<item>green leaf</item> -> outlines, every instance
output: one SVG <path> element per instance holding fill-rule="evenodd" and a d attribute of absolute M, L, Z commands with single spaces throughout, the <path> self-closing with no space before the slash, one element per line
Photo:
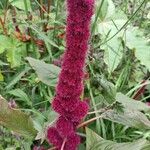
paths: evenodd
<path fill-rule="evenodd" d="M 1 72 L 0 70 L 0 81 L 4 81 L 4 77 Z"/>
<path fill-rule="evenodd" d="M 95 132 L 88 128 L 86 128 L 86 150 L 92 150 L 92 147 L 96 144 L 98 144 L 96 143 L 100 141 L 104 139 L 102 138 L 97 134 Z"/>
<path fill-rule="evenodd" d="M 100 8 L 98 7 L 102 7 L 101 8 L 98 18 L 99 17 L 100 20 L 105 20 L 112 16 L 115 12 L 115 6 L 112 0 L 98 0 L 100 1 L 96 1 L 96 11 L 97 9 L 96 13 L 98 13 L 98 11 Z"/>
<path fill-rule="evenodd" d="M 104 49 L 105 50 L 104 55 L 104 60 L 108 67 L 108 70 L 110 73 L 114 71 L 117 67 L 122 59 L 123 55 L 123 50 L 122 45 L 120 39 L 119 39 L 116 37 L 113 38 L 113 39 L 109 41 L 104 45 L 103 44 L 102 49 Z"/>
<path fill-rule="evenodd" d="M 52 64 L 47 64 L 44 62 L 40 60 L 35 59 L 30 57 L 28 57 L 26 58 L 32 67 L 36 72 L 38 76 L 39 80 L 46 84 L 50 86 L 55 86 L 57 82 L 59 71 L 60 73 L 60 68 Z"/>
<path fill-rule="evenodd" d="M 14 109 L 10 107 L 7 101 L 2 97 L 0 97 L 0 124 L 19 134 L 23 136 L 25 136 L 29 138 L 31 138 L 35 137 L 36 133 L 36 131 L 33 126 L 33 123 L 30 117 L 26 114 L 18 109 Z"/>
<path fill-rule="evenodd" d="M 148 40 L 145 38 L 143 34 L 139 29 L 135 28 L 128 28 L 127 32 L 126 33 L 126 37 L 125 42 L 128 48 L 129 47 L 131 49 L 135 49 L 135 56 L 136 56 L 139 61 L 140 59 L 141 64 L 147 67 L 149 70 L 150 72 L 150 44 L 148 44 Z"/>
<path fill-rule="evenodd" d="M 86 150 L 146 150 L 150 146 L 150 142 L 145 139 L 141 139 L 131 142 L 129 142 L 119 143 L 108 140 L 106 140 L 102 138 L 97 134 L 95 132 L 88 128 L 86 128 Z"/>
<path fill-rule="evenodd" d="M 0 35 L 0 54 L 4 52 L 5 50 L 6 52 L 7 61 L 11 64 L 11 66 L 12 68 L 20 66 L 22 56 L 25 56 L 25 50 L 26 52 L 25 45 L 26 44 L 21 43 L 17 40 L 10 37 L 7 37 L 3 35 Z"/>
<path fill-rule="evenodd" d="M 110 17 L 113 16 L 115 12 L 115 6 L 112 0 L 107 0 L 107 11 L 105 16 L 105 20 L 110 18 Z M 106 1 L 106 0 L 105 0 Z M 106 2 L 105 2 L 106 3 Z M 105 9 L 105 8 L 104 9 Z"/>
<path fill-rule="evenodd" d="M 10 0 L 8 1 L 12 4 L 11 5 L 16 7 L 20 9 L 25 11 L 25 9 L 24 0 Z M 31 4 L 30 0 L 26 0 L 28 9 L 28 11 L 29 11 L 33 10 L 31 8 Z"/>
<path fill-rule="evenodd" d="M 108 103 L 108 104 L 112 104 L 115 100 L 116 94 L 116 89 L 113 83 L 110 82 L 103 78 L 101 80 L 100 78 L 99 84 L 100 82 L 100 86 L 101 86 L 103 90 L 102 89 L 103 96 Z"/>
<path fill-rule="evenodd" d="M 150 70 L 150 44 L 148 44 L 148 41 L 145 37 L 144 39 L 144 34 L 138 29 L 134 27 L 131 25 L 123 29 L 116 35 L 115 35 L 124 25 L 127 21 L 127 16 L 120 11 L 118 11 L 111 16 L 104 19 L 105 20 L 100 20 L 95 32 L 95 34 L 101 34 L 102 39 L 103 39 L 102 43 L 106 43 L 102 45 L 101 48 L 105 50 L 104 56 L 104 60 L 105 62 L 108 66 L 108 70 L 110 73 L 114 71 L 117 67 L 118 66 L 123 55 L 123 47 L 122 47 L 120 38 L 123 39 L 126 45 L 129 49 L 134 49 L 135 51 L 135 56 L 140 60 L 141 64 L 145 66 Z M 113 36 L 115 36 L 111 39 L 109 39 Z"/>
<path fill-rule="evenodd" d="M 150 107 L 144 103 L 143 102 L 132 99 L 121 93 L 117 93 L 116 96 L 116 101 L 117 101 L 123 105 L 125 109 L 126 108 L 127 108 L 131 110 L 142 111 L 146 112 L 150 112 Z"/>
<path fill-rule="evenodd" d="M 103 118 L 107 119 L 120 124 L 126 125 L 126 126 L 138 128 L 143 130 L 146 129 L 150 129 L 150 122 L 146 116 L 146 115 L 140 112 L 141 111 L 131 110 L 126 108 L 126 110 L 125 108 L 123 112 L 118 111 L 120 112 L 116 111 L 118 110 L 110 110 L 106 111 L 103 115 L 105 116 Z"/>
<path fill-rule="evenodd" d="M 14 89 L 16 90 L 12 90 L 8 92 L 10 94 L 15 96 L 19 98 L 19 100 L 26 102 L 30 107 L 32 104 L 31 100 L 30 99 L 26 93 L 20 89 Z"/>
<path fill-rule="evenodd" d="M 108 0 L 98 0 L 100 1 L 96 1 L 96 13 L 94 14 L 94 18 L 96 18 L 98 14 L 98 18 L 98 19 L 102 20 L 105 19 L 106 13 L 107 15 L 108 4 Z"/>
<path fill-rule="evenodd" d="M 121 32 L 116 36 L 111 39 L 112 40 L 106 41 L 110 38 L 124 25 L 127 20 L 126 16 L 118 14 L 121 12 L 117 12 L 112 17 L 105 20 L 99 22 L 96 29 L 95 34 L 101 34 L 102 39 L 105 44 L 101 45 L 101 49 L 104 49 L 104 60 L 108 67 L 108 71 L 111 73 L 112 72 L 116 69 L 120 62 L 123 56 L 123 49 L 121 39 L 124 35 L 124 34 L 125 33 Z"/>
<path fill-rule="evenodd" d="M 17 67 L 20 66 L 21 60 L 22 60 L 23 52 L 24 50 L 22 46 L 18 47 L 15 46 L 16 43 L 13 44 L 15 45 L 10 48 L 12 49 L 7 50 L 7 55 L 6 53 L 7 61 L 11 64 L 11 68 Z"/>
<path fill-rule="evenodd" d="M 124 107 L 123 111 L 124 112 L 113 109 L 115 110 L 109 110 L 103 113 L 103 118 L 107 119 L 114 122 L 125 125 L 131 127 L 133 127 L 138 128 L 143 130 L 146 129 L 150 129 L 150 120 L 146 117 L 147 116 L 143 113 L 139 111 L 150 112 L 150 107 L 148 107 L 145 103 L 138 101 L 136 101 L 120 93 L 117 93 L 116 96 L 116 101 L 118 102 Z"/>
<path fill-rule="evenodd" d="M 6 36 L 2 35 L 0 35 L 0 54 L 1 54 L 6 50 L 12 47 L 12 43 L 10 38 Z"/>
<path fill-rule="evenodd" d="M 109 38 L 115 34 L 118 30 L 119 29 L 124 25 L 127 20 L 125 19 L 127 18 L 113 18 L 110 20 L 104 20 L 100 22 L 99 23 L 97 26 L 95 33 L 96 34 L 102 34 L 102 37 L 105 39 L 107 35 L 107 38 Z M 121 31 L 119 34 L 119 37 L 123 35 Z"/>

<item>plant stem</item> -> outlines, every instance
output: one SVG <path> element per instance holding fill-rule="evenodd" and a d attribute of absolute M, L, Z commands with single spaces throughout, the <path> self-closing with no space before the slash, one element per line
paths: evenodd
<path fill-rule="evenodd" d="M 24 0 L 24 5 L 27 18 L 29 18 L 28 7 L 27 2 L 28 1 Z"/>
<path fill-rule="evenodd" d="M 77 128 L 79 128 L 84 127 L 90 123 L 92 123 L 94 121 L 99 119 L 103 117 L 103 114 L 100 115 L 95 117 L 82 123 L 77 126 Z"/>
<path fill-rule="evenodd" d="M 39 3 L 41 7 L 40 8 L 40 13 L 41 19 L 44 19 L 43 6 L 43 0 L 39 0 Z"/>
<path fill-rule="evenodd" d="M 51 147 L 53 148 L 47 149 L 50 150 L 56 150 L 56 147 Z"/>
<path fill-rule="evenodd" d="M 92 89 L 90 85 L 90 81 L 88 79 L 87 86 L 90 93 L 90 96 L 92 101 L 95 112 L 95 116 L 97 117 L 98 116 L 97 109 L 95 101 L 93 94 Z M 100 134 L 100 121 L 101 120 L 97 119 L 96 124 L 97 129 Z"/>
<path fill-rule="evenodd" d="M 7 31 L 5 27 L 5 25 L 1 17 L 0 18 L 0 23 L 2 27 L 3 31 L 4 34 L 7 35 Z"/>
<path fill-rule="evenodd" d="M 104 1 L 105 0 L 101 0 L 103 1 L 101 2 L 97 12 L 95 18 L 92 28 L 92 32 L 91 30 L 92 33 L 92 35 L 95 30 L 96 25 L 98 18 L 100 15 L 101 11 Z"/>
<path fill-rule="evenodd" d="M 65 144 L 67 140 L 66 138 L 65 138 L 62 144 L 61 149 L 62 150 L 64 150 Z"/>
<path fill-rule="evenodd" d="M 150 83 L 150 81 L 148 81 L 142 84 L 139 84 L 130 90 L 126 95 L 129 96 L 136 90 L 146 85 L 149 85 Z"/>
<path fill-rule="evenodd" d="M 51 5 L 51 0 L 48 0 L 48 6 L 47 11 L 48 15 L 47 16 L 47 20 L 49 20 L 50 7 Z"/>
<path fill-rule="evenodd" d="M 110 105 L 106 107 L 96 111 L 91 112 L 87 113 L 90 115 L 96 113 L 103 113 L 113 108 L 116 103 L 116 101 L 114 102 Z"/>

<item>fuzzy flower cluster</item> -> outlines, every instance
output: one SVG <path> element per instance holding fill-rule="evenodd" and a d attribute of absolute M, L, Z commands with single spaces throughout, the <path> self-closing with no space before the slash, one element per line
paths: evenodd
<path fill-rule="evenodd" d="M 62 69 L 59 78 L 58 84 L 56 88 L 56 95 L 52 103 L 52 106 L 55 111 L 60 114 L 55 126 L 48 128 L 47 134 L 47 138 L 49 142 L 53 144 L 58 150 L 60 150 L 64 140 L 66 139 L 64 150 L 75 150 L 80 143 L 80 137 L 76 133 L 76 127 L 86 115 L 88 111 L 88 105 L 86 101 L 81 101 L 80 97 L 82 93 L 84 88 L 83 84 L 85 61 L 88 48 L 88 42 L 90 34 L 90 23 L 92 15 L 93 9 L 94 0 L 67 0 L 67 6 L 68 12 L 66 32 L 66 49 L 63 60 L 62 65 Z"/>

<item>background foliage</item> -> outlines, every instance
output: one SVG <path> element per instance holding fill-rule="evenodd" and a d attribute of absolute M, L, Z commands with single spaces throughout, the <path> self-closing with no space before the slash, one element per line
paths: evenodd
<path fill-rule="evenodd" d="M 150 34 L 149 30 L 150 26 L 150 2 L 147 0 L 96 0 L 95 12 L 92 19 L 91 30 L 91 36 L 89 52 L 87 59 L 85 86 L 84 97 L 90 97 L 90 112 L 85 120 L 86 130 L 80 128 L 78 132 L 81 136 L 83 141 L 79 148 L 81 150 L 128 150 L 149 150 L 150 144 L 150 105 L 149 107 L 150 98 Z M 17 150 L 21 149 L 29 150 L 36 146 L 43 146 L 47 149 L 51 147 L 47 143 L 45 139 L 45 129 L 56 121 L 57 114 L 51 110 L 50 103 L 55 93 L 55 88 L 63 57 L 63 53 L 65 49 L 65 38 L 66 12 L 65 1 L 54 0 L 0 0 L 0 93 L 3 97 L 0 97 L 0 150 Z"/>

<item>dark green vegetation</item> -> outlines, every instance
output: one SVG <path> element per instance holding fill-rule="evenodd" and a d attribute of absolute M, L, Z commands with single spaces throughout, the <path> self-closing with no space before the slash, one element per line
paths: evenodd
<path fill-rule="evenodd" d="M 84 121 L 86 125 L 86 131 L 82 128 L 78 131 L 83 138 L 83 142 L 80 146 L 79 150 L 150 150 L 150 107 L 147 103 L 150 99 L 150 31 L 150 2 L 147 0 L 97 0 L 91 28 L 92 33 L 87 61 L 87 73 L 85 81 L 85 91 L 83 97 L 90 97 L 90 110 L 88 116 Z M 64 0 L 0 0 L 0 96 L 0 124 L 0 150 L 30 150 L 33 145 L 43 145 L 46 149 L 50 148 L 45 139 L 45 131 L 46 127 L 54 122 L 57 116 L 50 108 L 50 103 L 55 93 L 55 87 L 60 69 L 60 64 L 65 47 L 65 26 L 66 12 Z M 96 121 L 88 121 L 94 117 Z"/>

